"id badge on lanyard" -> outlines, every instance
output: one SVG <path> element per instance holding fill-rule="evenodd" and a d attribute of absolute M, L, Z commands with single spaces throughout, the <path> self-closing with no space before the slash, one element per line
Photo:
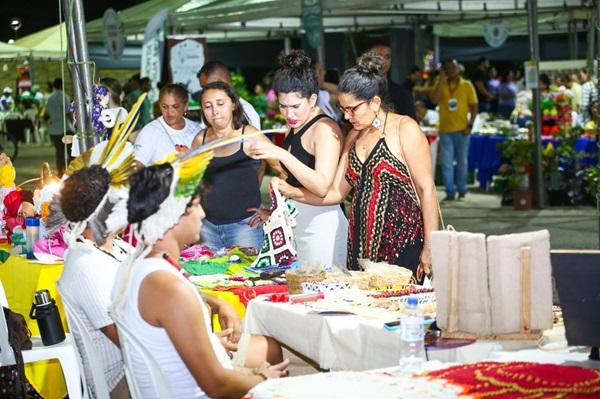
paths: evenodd
<path fill-rule="evenodd" d="M 452 112 L 453 112 L 457 111 L 458 107 L 458 102 L 456 98 L 451 98 L 449 99 L 448 100 L 448 110 Z"/>
<path fill-rule="evenodd" d="M 454 94 L 460 83 L 460 82 L 456 83 L 453 88 L 450 83 L 451 82 L 447 82 L 448 86 L 448 90 L 450 95 L 448 101 L 447 105 L 450 112 L 454 112 L 458 110 L 458 101 Z"/>

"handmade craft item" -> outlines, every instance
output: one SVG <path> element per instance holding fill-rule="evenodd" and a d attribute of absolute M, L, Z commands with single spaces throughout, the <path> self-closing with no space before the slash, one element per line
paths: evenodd
<path fill-rule="evenodd" d="M 293 239 L 293 228 L 296 224 L 296 216 L 298 212 L 291 202 L 282 195 L 279 190 L 277 181 L 272 181 L 270 185 L 270 194 L 272 205 L 271 210 L 271 214 L 267 220 L 263 225 L 263 240 L 260 252 L 251 266 L 253 268 L 261 268 L 273 265 L 277 265 L 290 260 L 297 255 Z"/>
<path fill-rule="evenodd" d="M 127 191 L 124 187 L 128 182 L 129 177 L 136 167 L 133 147 L 128 139 L 136 124 L 139 117 L 140 105 L 147 94 L 143 93 L 134 105 L 127 118 L 116 126 L 114 131 L 109 140 L 100 143 L 82 154 L 71 162 L 65 171 L 63 178 L 65 180 L 78 170 L 95 165 L 102 167 L 109 173 L 111 179 L 109 188 L 104 194 L 95 210 L 84 220 L 76 222 L 69 222 L 63 213 L 60 201 L 60 188 L 53 197 L 49 207 L 50 211 L 46 223 L 46 230 L 50 236 L 62 226 L 68 225 L 67 244 L 81 235 L 86 228 L 91 228 L 97 244 L 101 245 L 109 234 L 118 230 L 112 230 L 107 227 L 107 220 Z"/>
<path fill-rule="evenodd" d="M 550 254 L 550 236 L 547 230 L 533 232 L 495 236 L 487 236 L 487 258 L 491 307 L 491 326 L 494 334 L 508 334 L 519 333 L 523 327 L 525 333 L 553 328 L 551 267 Z"/>
<path fill-rule="evenodd" d="M 490 296 L 488 286 L 488 274 L 485 241 L 485 234 L 458 232 L 452 228 L 448 230 L 431 232 L 430 243 L 434 279 L 433 284 L 437 296 L 437 322 L 439 327 L 447 333 L 466 333 L 484 337 L 491 335 Z"/>
<path fill-rule="evenodd" d="M 358 262 L 361 269 L 370 274 L 369 289 L 377 290 L 396 289 L 402 289 L 407 287 L 411 282 L 413 274 L 411 270 L 384 262 L 374 262 L 367 259 L 359 259 Z"/>
<path fill-rule="evenodd" d="M 0 235 L 1 239 L 6 237 L 4 213 L 5 206 L 4 205 L 4 198 L 11 192 L 15 190 L 15 180 L 16 174 L 15 169 L 9 157 L 4 153 L 0 153 L 0 216 Z"/>
<path fill-rule="evenodd" d="M 3 213 L 4 229 L 9 240 L 14 230 L 18 227 L 25 229 L 25 217 L 35 216 L 35 211 L 33 203 L 33 193 L 28 190 L 23 190 L 17 188 L 6 195 L 3 200 L 4 213 Z"/>
<path fill-rule="evenodd" d="M 426 374 L 435 380 L 442 379 L 450 383 L 465 387 L 467 393 L 481 398 L 508 399 L 519 399 L 570 398 L 600 398 L 600 371 L 590 368 L 523 362 L 510 362 L 506 363 L 492 362 L 475 363 L 455 366 L 440 370 L 430 372 Z"/>
<path fill-rule="evenodd" d="M 535 232 L 488 237 L 486 242 L 484 235 L 451 230 L 432 232 L 431 241 L 433 271 L 435 276 L 434 283 L 437 299 L 437 323 L 447 337 L 461 337 L 465 335 L 511 339 L 533 339 L 541 336 L 541 330 L 552 327 L 552 296 L 549 233 L 545 230 Z"/>

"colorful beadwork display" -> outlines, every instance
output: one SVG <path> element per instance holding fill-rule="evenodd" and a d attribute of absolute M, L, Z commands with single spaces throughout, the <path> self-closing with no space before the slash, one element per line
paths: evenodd
<path fill-rule="evenodd" d="M 273 182 L 270 186 L 270 194 L 272 205 L 271 214 L 263 226 L 264 235 L 261 250 L 251 267 L 256 268 L 262 268 L 283 263 L 289 261 L 297 255 L 293 240 L 293 228 L 296 224 L 295 218 L 298 213 L 297 209 L 280 193 L 277 182 Z"/>
<path fill-rule="evenodd" d="M 427 373 L 430 377 L 443 379 L 451 383 L 467 387 L 467 393 L 483 398 L 489 397 L 498 399 L 583 398 L 600 398 L 600 370 L 551 364 L 543 364 L 527 362 L 511 362 L 507 363 L 491 362 L 476 363 L 456 366 Z"/>

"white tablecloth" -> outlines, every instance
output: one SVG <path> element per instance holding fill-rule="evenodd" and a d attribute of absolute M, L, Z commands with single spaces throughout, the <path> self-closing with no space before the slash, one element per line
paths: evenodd
<path fill-rule="evenodd" d="M 339 370 L 353 369 L 364 370 L 397 366 L 400 355 L 400 340 L 399 331 L 391 332 L 383 328 L 383 322 L 388 320 L 374 320 L 352 315 L 326 315 L 308 313 L 312 310 L 304 305 L 292 305 L 285 303 L 273 303 L 256 299 L 249 303 L 245 319 L 245 330 L 250 333 L 270 336 L 316 362 L 322 369 Z M 543 362 L 598 367 L 600 362 L 586 362 L 589 348 L 569 348 L 562 346 L 554 347 L 554 351 L 543 351 L 537 348 L 537 341 L 491 341 L 479 340 L 473 344 L 454 349 L 428 350 L 428 359 L 446 362 L 466 363 L 487 360 L 509 361 L 514 360 Z"/>
<path fill-rule="evenodd" d="M 342 372 L 320 373 L 289 378 L 271 379 L 257 385 L 248 393 L 247 398 L 252 399 L 329 399 L 333 398 L 358 399 L 373 397 L 380 399 L 420 399 L 424 398 L 433 399 L 453 399 L 457 398 L 466 399 L 471 397 L 462 394 L 465 388 L 452 385 L 440 380 L 436 381 L 421 377 L 416 377 L 400 374 L 392 370 L 387 369 L 382 371 L 360 372 Z"/>

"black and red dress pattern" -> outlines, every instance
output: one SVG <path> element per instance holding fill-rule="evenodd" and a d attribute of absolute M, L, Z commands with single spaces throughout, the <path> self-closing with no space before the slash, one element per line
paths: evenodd
<path fill-rule="evenodd" d="M 411 269 L 415 275 L 423 245 L 424 228 L 421 209 L 406 165 L 392 154 L 385 141 L 385 137 L 381 137 L 363 164 L 357 156 L 355 144 L 350 148 L 348 166 L 345 177 L 354 190 L 351 208 L 349 214 L 348 269 L 359 270 L 358 259 L 368 259 L 375 262 L 385 262 Z"/>

